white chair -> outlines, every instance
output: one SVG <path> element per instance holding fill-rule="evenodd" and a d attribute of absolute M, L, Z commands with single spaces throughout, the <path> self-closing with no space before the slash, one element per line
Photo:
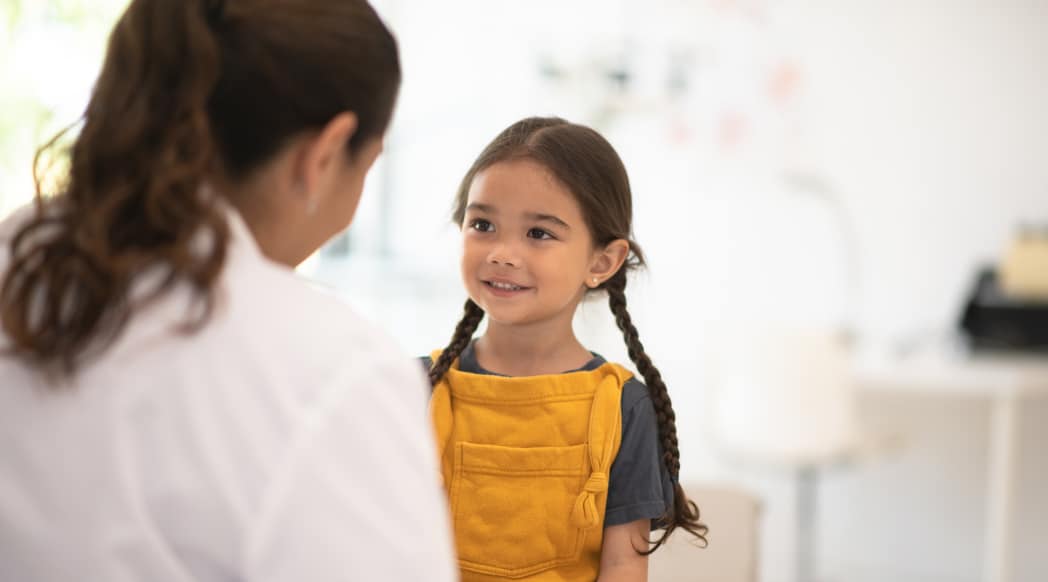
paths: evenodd
<path fill-rule="evenodd" d="M 831 328 L 782 326 L 770 323 L 760 328 L 741 327 L 733 332 L 725 331 L 718 335 L 719 341 L 707 362 L 708 414 L 709 439 L 718 455 L 739 470 L 770 470 L 792 476 L 796 484 L 795 573 L 793 582 L 816 582 L 818 563 L 816 533 L 819 477 L 825 469 L 853 464 L 871 458 L 897 445 L 897 438 L 887 435 L 872 435 L 859 424 L 857 416 L 850 347 L 843 337 Z"/>
<path fill-rule="evenodd" d="M 684 484 L 684 489 L 700 508 L 700 520 L 709 527 L 707 547 L 701 547 L 693 536 L 683 530 L 676 530 L 668 541 L 649 557 L 649 579 L 653 582 L 756 582 L 758 578 L 758 565 L 760 504 L 756 497 L 740 489 L 728 486 L 692 484 Z"/>

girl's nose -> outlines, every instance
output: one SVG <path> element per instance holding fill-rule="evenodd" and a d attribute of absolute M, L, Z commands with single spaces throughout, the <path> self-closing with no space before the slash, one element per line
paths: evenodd
<path fill-rule="evenodd" d="M 498 244 L 491 252 L 488 257 L 488 263 L 510 267 L 516 267 L 520 265 L 520 259 L 510 246 L 503 244 Z"/>

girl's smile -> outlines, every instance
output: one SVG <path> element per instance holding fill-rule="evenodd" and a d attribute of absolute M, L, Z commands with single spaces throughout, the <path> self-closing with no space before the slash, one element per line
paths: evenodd
<path fill-rule="evenodd" d="M 506 298 L 515 297 L 532 290 L 533 288 L 516 283 L 509 279 L 497 278 L 482 280 L 489 292 L 498 297 Z"/>

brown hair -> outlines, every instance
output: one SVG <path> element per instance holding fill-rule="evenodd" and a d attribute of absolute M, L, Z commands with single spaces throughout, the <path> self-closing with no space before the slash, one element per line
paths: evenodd
<path fill-rule="evenodd" d="M 463 178 L 456 197 L 453 219 L 459 225 L 463 220 L 470 187 L 477 174 L 497 163 L 518 159 L 530 159 L 544 166 L 576 197 L 595 244 L 600 247 L 618 239 L 628 240 L 630 253 L 623 267 L 599 287 L 608 293 L 609 306 L 622 333 L 631 359 L 644 379 L 655 407 L 663 461 L 674 483 L 674 504 L 656 523 L 666 531 L 645 554 L 656 551 L 676 528 L 681 527 L 705 542 L 706 526 L 699 521 L 699 512 L 695 503 L 687 498 L 678 481 L 680 467 L 675 415 L 667 389 L 660 373 L 646 353 L 627 309 L 625 292 L 628 271 L 645 265 L 644 256 L 638 244 L 631 239 L 632 203 L 628 177 L 624 165 L 612 146 L 595 130 L 557 118 L 528 118 L 511 125 L 496 137 L 483 151 Z M 471 300 L 466 300 L 464 315 L 447 346 L 431 367 L 429 378 L 435 386 L 468 344 L 484 315 L 483 310 Z"/>
<path fill-rule="evenodd" d="M 401 81 L 397 43 L 366 0 L 133 0 L 111 32 L 105 60 L 69 155 L 68 173 L 58 194 L 45 200 L 39 166 L 42 153 L 54 147 L 62 133 L 39 150 L 34 168 L 37 204 L 35 217 L 19 228 L 11 243 L 11 262 L 0 290 L 0 317 L 13 353 L 42 368 L 71 374 L 86 352 L 101 349 L 115 339 L 141 302 L 157 297 L 179 282 L 191 285 L 201 308 L 188 324 L 191 330 L 204 324 L 213 307 L 215 283 L 224 263 L 228 233 L 222 210 L 198 192 L 206 176 L 217 169 L 233 180 L 242 179 L 277 153 L 296 133 L 321 128 L 342 111 L 354 111 L 359 123 L 348 150 L 385 133 Z M 130 296 L 131 283 L 145 270 L 161 271 L 163 283 L 144 299 Z M 202 235 L 212 243 L 205 250 L 194 244 Z"/>

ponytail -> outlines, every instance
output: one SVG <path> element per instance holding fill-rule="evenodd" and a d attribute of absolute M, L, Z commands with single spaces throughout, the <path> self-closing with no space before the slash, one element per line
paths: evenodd
<path fill-rule="evenodd" d="M 68 182 L 62 194 L 45 200 L 39 162 L 45 152 L 55 147 L 61 133 L 39 150 L 34 168 L 37 202 L 36 216 L 20 227 L 11 241 L 11 262 L 0 290 L 0 313 L 4 331 L 12 340 L 14 353 L 44 368 L 70 374 L 90 347 L 102 348 L 113 340 L 128 321 L 133 307 L 130 295 L 132 278 L 157 264 L 165 269 L 164 283 L 142 302 L 168 289 L 177 281 L 187 281 L 204 299 L 196 325 L 212 310 L 211 286 L 222 266 L 228 232 L 219 210 L 197 193 L 214 151 L 207 118 L 207 101 L 219 75 L 219 51 L 207 21 L 215 3 L 199 0 L 181 2 L 132 2 L 110 36 L 107 58 L 82 121 L 82 129 L 71 149 Z M 189 242 L 202 231 L 210 233 L 210 249 L 194 253 Z"/>

